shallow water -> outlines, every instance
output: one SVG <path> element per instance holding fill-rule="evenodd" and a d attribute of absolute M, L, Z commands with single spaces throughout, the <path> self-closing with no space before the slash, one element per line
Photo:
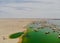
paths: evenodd
<path fill-rule="evenodd" d="M 58 38 L 58 33 L 57 32 L 53 32 L 53 30 L 46 28 L 45 29 L 41 29 L 37 32 L 31 31 L 28 33 L 29 37 L 25 37 L 24 42 L 22 43 L 60 43 L 60 38 Z M 51 32 L 49 34 L 45 34 L 45 32 Z"/>

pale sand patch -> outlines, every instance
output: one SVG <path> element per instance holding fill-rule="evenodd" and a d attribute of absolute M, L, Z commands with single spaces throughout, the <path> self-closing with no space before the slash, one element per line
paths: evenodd
<path fill-rule="evenodd" d="M 17 43 L 18 41 L 18 39 L 9 39 L 8 37 L 10 34 L 22 31 L 24 31 L 24 26 L 25 26 L 29 23 L 33 21 L 39 20 L 41 19 L 0 19 L 0 43 Z M 3 37 L 6 37 L 6 40 L 3 40 Z"/>

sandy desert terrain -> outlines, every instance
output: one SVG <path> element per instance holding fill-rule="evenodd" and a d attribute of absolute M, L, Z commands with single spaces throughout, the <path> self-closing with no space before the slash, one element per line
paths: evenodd
<path fill-rule="evenodd" d="M 38 19 L 0 19 L 0 43 L 17 43 L 18 42 L 18 38 L 16 39 L 9 39 L 8 37 L 10 34 L 22 31 L 24 31 L 24 26 L 25 26 L 29 23 L 33 21 L 40 20 Z"/>

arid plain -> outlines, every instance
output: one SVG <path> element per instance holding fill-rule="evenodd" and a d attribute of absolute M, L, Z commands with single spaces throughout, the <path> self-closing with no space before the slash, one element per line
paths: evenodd
<path fill-rule="evenodd" d="M 12 19 L 0 19 L 0 43 L 17 43 L 18 42 L 18 38 L 16 39 L 10 39 L 8 38 L 10 34 L 22 31 L 24 31 L 25 26 L 31 22 L 34 21 L 39 20 L 41 19 L 16 19 L 18 18 L 14 19 L 10 18 Z"/>

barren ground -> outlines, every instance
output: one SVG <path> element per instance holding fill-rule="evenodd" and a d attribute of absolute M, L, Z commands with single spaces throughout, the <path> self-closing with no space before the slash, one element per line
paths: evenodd
<path fill-rule="evenodd" d="M 18 42 L 18 38 L 17 39 L 9 39 L 8 36 L 13 33 L 15 33 L 20 31 L 24 31 L 24 26 L 26 26 L 29 23 L 33 21 L 35 21 L 40 19 L 0 19 L 0 43 L 17 43 Z M 4 38 L 5 40 L 3 40 Z M 5 38 L 4 37 L 5 37 Z M 5 38 L 6 38 L 6 39 Z"/>

